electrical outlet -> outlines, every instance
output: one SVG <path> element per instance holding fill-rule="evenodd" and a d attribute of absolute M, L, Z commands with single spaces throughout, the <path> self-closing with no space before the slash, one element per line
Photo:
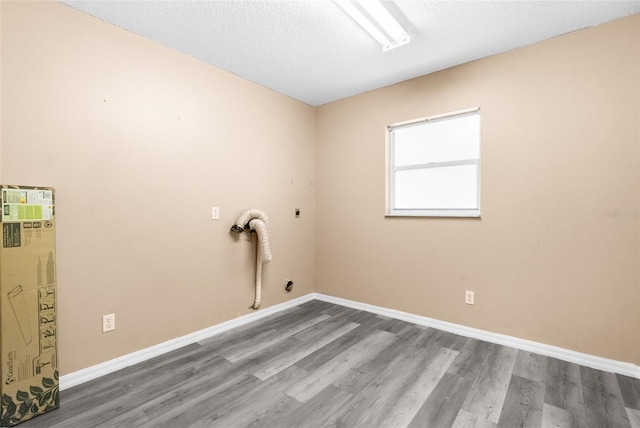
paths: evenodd
<path fill-rule="evenodd" d="M 474 305 L 474 300 L 475 300 L 473 291 L 466 291 L 465 294 L 465 303 L 470 305 Z"/>
<path fill-rule="evenodd" d="M 105 315 L 102 317 L 103 325 L 103 333 L 115 330 L 115 314 L 113 313 L 111 314 Z"/>
<path fill-rule="evenodd" d="M 211 219 L 213 220 L 217 220 L 220 218 L 220 214 L 219 207 L 212 207 L 211 210 Z"/>

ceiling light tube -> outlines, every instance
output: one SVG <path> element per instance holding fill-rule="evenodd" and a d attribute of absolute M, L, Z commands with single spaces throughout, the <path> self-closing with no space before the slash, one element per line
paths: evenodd
<path fill-rule="evenodd" d="M 375 39 L 384 46 L 391 43 L 384 34 L 380 31 L 376 27 L 364 14 L 357 9 L 351 1 L 347 0 L 333 0 L 339 6 L 352 18 Z"/>
<path fill-rule="evenodd" d="M 406 40 L 406 44 L 409 40 L 409 35 L 400 25 L 388 11 L 379 1 L 363 0 L 358 0 L 358 3 L 363 10 L 390 36 L 393 42 L 397 44 Z"/>
<path fill-rule="evenodd" d="M 353 19 L 375 39 L 383 46 L 382 50 L 386 51 L 410 42 L 410 36 L 400 25 L 378 0 L 357 0 L 357 7 L 354 2 L 347 0 L 333 0 L 339 6 Z"/>

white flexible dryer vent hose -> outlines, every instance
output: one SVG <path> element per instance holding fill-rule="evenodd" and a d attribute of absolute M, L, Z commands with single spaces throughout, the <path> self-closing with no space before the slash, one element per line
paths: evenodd
<path fill-rule="evenodd" d="M 258 219 L 262 220 L 266 224 L 268 224 L 268 218 L 264 212 L 260 210 L 252 208 L 250 208 L 243 211 L 237 218 L 235 223 L 232 227 L 231 230 L 240 234 L 252 219 Z"/>
<path fill-rule="evenodd" d="M 255 297 L 254 303 L 250 308 L 255 309 L 259 308 L 261 301 L 261 288 L 262 264 L 270 262 L 272 258 L 270 247 L 270 243 L 268 231 L 268 218 L 264 212 L 256 209 L 247 209 L 241 213 L 230 230 L 240 234 L 245 228 L 248 225 L 251 232 L 255 232 L 257 236 L 256 263 L 256 274 Z"/>
<path fill-rule="evenodd" d="M 270 247 L 270 243 L 267 225 L 263 220 L 259 219 L 253 219 L 249 222 L 250 230 L 257 232 L 257 242 L 258 246 L 257 251 L 257 260 L 262 263 L 267 263 L 271 261 L 272 257 Z"/>

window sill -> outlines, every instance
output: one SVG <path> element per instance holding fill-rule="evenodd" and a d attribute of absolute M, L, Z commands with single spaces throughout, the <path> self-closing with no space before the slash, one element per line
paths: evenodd
<path fill-rule="evenodd" d="M 481 218 L 480 209 L 408 209 L 395 209 L 386 213 L 384 217 L 436 217 L 440 218 L 444 217 L 465 218 Z"/>

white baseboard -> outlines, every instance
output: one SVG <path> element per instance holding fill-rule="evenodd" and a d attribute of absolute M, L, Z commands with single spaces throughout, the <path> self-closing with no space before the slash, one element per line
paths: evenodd
<path fill-rule="evenodd" d="M 349 307 L 420 325 L 434 328 L 452 333 L 543 355 L 605 371 L 612 372 L 640 379 L 640 366 L 586 354 L 540 343 L 499 334 L 386 308 L 317 293 L 311 293 L 304 296 L 224 322 L 202 330 L 129 354 L 60 377 L 60 390 L 66 389 L 169 352 L 188 345 L 211 337 L 233 328 L 241 326 L 314 299 Z"/>
<path fill-rule="evenodd" d="M 127 367 L 150 359 L 180 348 L 216 335 L 233 328 L 241 326 L 314 299 L 314 293 L 250 313 L 196 332 L 161 343 L 157 345 L 116 358 L 60 377 L 60 391 L 89 381 Z"/>
<path fill-rule="evenodd" d="M 640 379 L 640 366 L 628 363 L 578 352 L 554 346 L 473 328 L 386 308 L 326 295 L 315 293 L 314 298 L 320 300 L 377 314 L 391 318 L 397 319 L 424 326 L 431 327 L 463 336 L 477 339 L 526 351 L 601 370 L 620 374 Z"/>

